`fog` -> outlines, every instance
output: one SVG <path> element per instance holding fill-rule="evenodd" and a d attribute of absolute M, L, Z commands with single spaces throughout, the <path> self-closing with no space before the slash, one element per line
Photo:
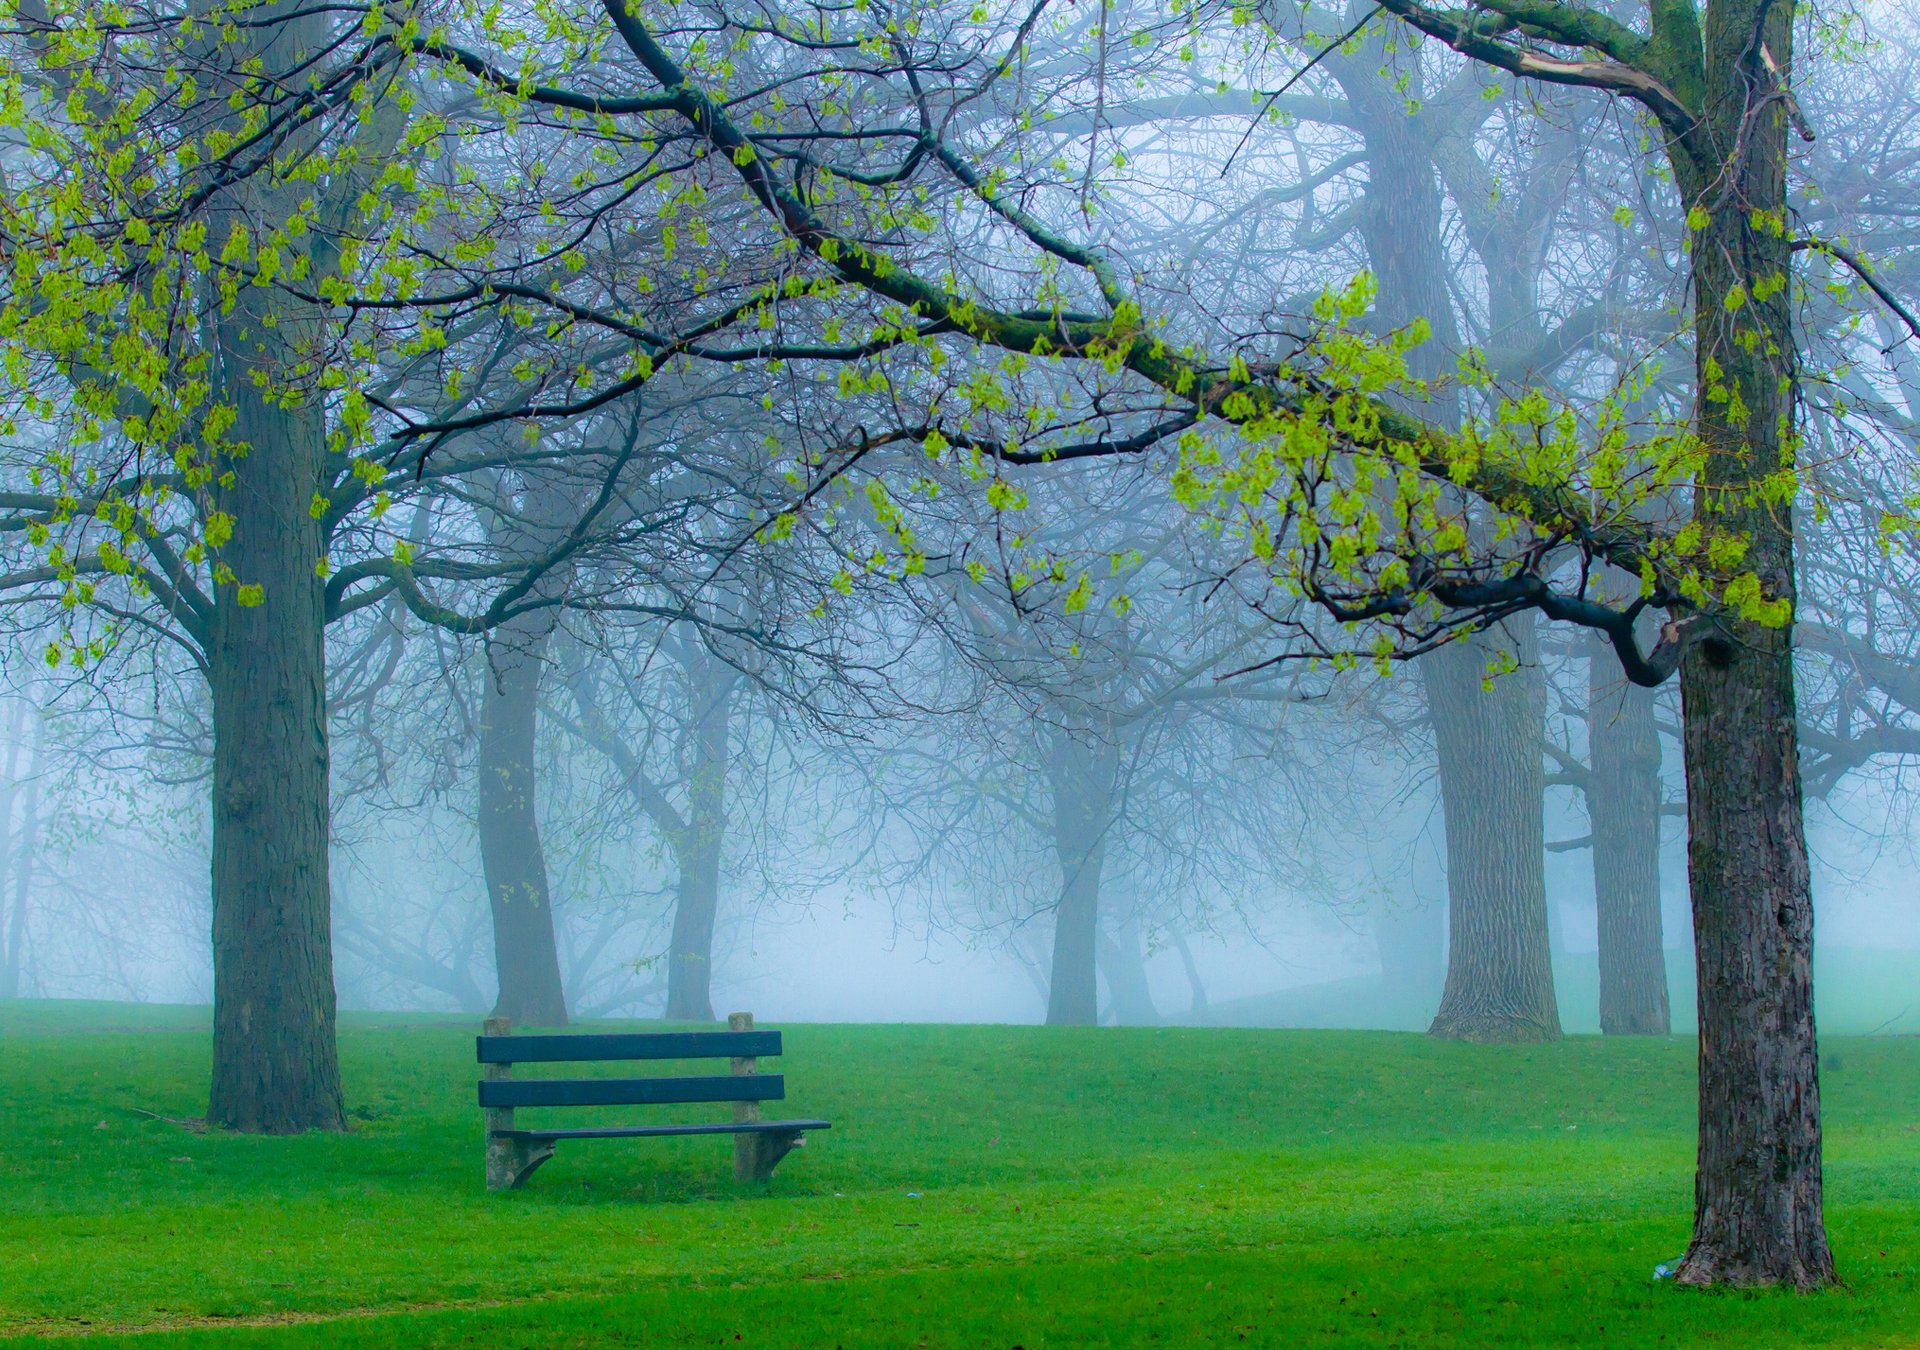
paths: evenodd
<path fill-rule="evenodd" d="M 76 736 L 98 713 L 43 711 L 19 698 L 11 706 L 8 916 L 20 997 L 204 1004 L 212 999 L 206 833 L 197 778 L 158 787 L 155 764 L 136 753 L 93 758 L 111 729 Z M 1446 963 L 1446 853 L 1430 765 L 1415 759 L 1402 770 L 1419 783 L 1368 829 L 1391 842 L 1372 857 L 1338 846 L 1340 874 L 1298 890 L 1267 876 L 1242 897 L 1198 897 L 1189 913 L 1145 938 L 1142 958 L 1152 1015 L 1118 1007 L 1103 983 L 1099 1020 L 1161 1024 L 1425 1029 Z M 954 919 L 954 906 L 979 906 L 964 869 L 903 883 L 838 881 L 790 899 L 746 857 L 727 872 L 713 950 L 713 1006 L 782 1021 L 1040 1023 L 1047 1014 L 1048 896 L 1036 888 L 1030 908 L 992 924 Z M 337 983 L 342 1009 L 482 1014 L 499 993 L 487 946 L 487 892 L 470 805 L 453 794 L 410 807 L 383 804 L 357 835 L 334 842 Z M 1912 900 L 1915 857 L 1898 779 L 1863 781 L 1823 802 L 1811 814 L 1822 1027 L 1840 1034 L 1920 1032 L 1920 908 Z M 608 859 L 597 801 L 579 822 L 545 836 L 563 948 L 585 950 L 612 908 L 622 919 L 619 935 L 569 970 L 569 986 L 592 990 L 586 1014 L 659 1017 L 666 997 L 656 973 L 676 880 L 671 862 L 643 840 Z M 1544 866 L 1562 1025 L 1570 1035 L 1597 1032 L 1598 942 L 1592 861 L 1581 849 L 1547 854 Z M 1660 906 L 1676 1033 L 1694 1029 L 1683 828 L 1672 819 L 1662 829 Z M 1383 979 L 1382 928 L 1398 922 L 1431 940 L 1425 987 L 1391 990 Z M 1545 804 L 1548 837 L 1576 838 L 1589 828 L 1578 801 L 1558 792 Z M 418 977 L 423 958 L 439 964 L 432 983 Z"/>
<path fill-rule="evenodd" d="M 845 80 L 778 25 L 738 23 L 741 128 L 673 119 L 667 58 L 562 45 L 513 74 L 496 17 L 445 3 L 418 29 L 368 27 L 378 85 L 316 102 L 285 154 L 203 187 L 169 137 L 238 143 L 196 95 L 127 133 L 180 173 L 178 214 L 151 216 L 43 80 L 29 99 L 53 128 L 3 152 L 21 184 L 8 306 L 0 996 L 245 1006 L 308 1037 L 332 1007 L 558 1022 L 613 1018 L 1197 1024 L 1390 1028 L 1482 1041 L 1696 1029 L 1695 916 L 1798 936 L 1809 896 L 1821 1025 L 1851 1032 L 1920 1031 L 1912 756 L 1920 751 L 1920 577 L 1913 509 L 1917 140 L 1903 117 L 1920 48 L 1909 7 L 1871 6 L 1838 30 L 1808 19 L 1791 85 L 1773 64 L 1780 207 L 1722 201 L 1672 97 L 1586 70 L 1484 63 L 1439 21 L 1218 9 L 1103 6 L 1100 18 L 984 5 Z M 278 60 L 283 41 L 348 73 L 354 35 L 295 14 L 248 59 Z M 135 25 L 102 81 L 144 88 L 172 36 Z M 70 175 L 118 206 L 85 224 L 57 188 Z M 383 99 L 396 120 L 364 146 L 348 124 Z M 1738 280 L 1700 270 L 1773 250 Z M 1758 969 L 1733 937 L 1710 960 Z"/>

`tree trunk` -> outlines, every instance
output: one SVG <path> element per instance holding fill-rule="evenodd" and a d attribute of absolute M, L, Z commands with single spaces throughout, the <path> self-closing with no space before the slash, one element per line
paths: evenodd
<path fill-rule="evenodd" d="M 14 716 L 7 744 L 4 780 L 0 782 L 0 899 L 9 885 L 15 894 L 5 911 L 6 921 L 0 933 L 0 1000 L 20 997 L 25 927 L 26 877 L 31 868 L 29 843 L 29 859 L 23 863 L 22 850 L 16 846 L 14 820 L 16 803 L 20 796 L 20 772 L 25 726 L 29 713 L 23 700 L 12 700 Z M 36 804 L 29 798 L 21 833 L 31 830 Z M 37 777 L 37 763 L 28 770 Z"/>
<path fill-rule="evenodd" d="M 1557 1039 L 1560 1028 L 1552 976 L 1544 875 L 1543 762 L 1544 683 L 1539 677 L 1535 621 L 1531 614 L 1510 618 L 1493 632 L 1497 644 L 1462 640 L 1431 654 L 1420 661 L 1435 731 L 1446 839 L 1449 898 L 1449 958 L 1441 1004 L 1429 1030 L 1434 1036 L 1484 1042 L 1524 1042 Z M 1482 687 L 1490 651 L 1510 651 L 1522 670 L 1494 679 L 1491 690 Z"/>
<path fill-rule="evenodd" d="M 477 772 L 479 841 L 492 918 L 498 994 L 492 1014 L 522 1025 L 563 1026 L 569 1020 L 559 965 L 552 903 L 537 813 L 537 766 L 538 692 L 553 625 L 550 610 L 531 610 L 507 622 L 489 644 L 480 722 Z"/>
<path fill-rule="evenodd" d="M 39 789 L 38 719 L 36 717 L 36 752 L 33 757 L 35 776 L 28 780 L 22 797 L 18 830 L 9 841 L 7 878 L 12 890 L 5 943 L 4 963 L 0 965 L 0 998 L 19 998 L 24 993 L 25 959 L 30 891 L 37 858 Z"/>
<path fill-rule="evenodd" d="M 1677 177 L 1697 222 L 1691 252 L 1696 303 L 1696 426 L 1705 452 L 1694 495 L 1697 519 L 1746 542 L 1744 562 L 1786 611 L 1769 624 L 1736 619 L 1686 653 L 1681 671 L 1689 831 L 1689 865 L 1698 975 L 1700 1112 L 1694 1233 L 1678 1277 L 1687 1284 L 1822 1286 L 1836 1276 L 1823 1222 L 1820 1111 L 1812 983 L 1813 913 L 1800 788 L 1793 662 L 1794 541 L 1789 497 L 1760 487 L 1794 459 L 1783 435 L 1798 413 L 1785 189 L 1787 120 L 1767 66 L 1792 71 L 1792 12 L 1762 0 L 1729 0 L 1706 7 L 1703 151 L 1674 147 Z"/>
<path fill-rule="evenodd" d="M 718 839 L 689 846 L 681 856 L 671 937 L 665 1017 L 672 1020 L 715 1021 L 711 999 L 712 943 L 718 904 L 720 851 Z"/>
<path fill-rule="evenodd" d="M 1653 691 L 1626 683 L 1611 652 L 1595 643 L 1590 660 L 1590 694 L 1587 718 L 1589 773 L 1586 800 L 1590 819 L 1598 937 L 1599 1009 L 1601 1032 L 1610 1035 L 1667 1035 L 1670 1031 L 1670 1009 L 1662 930 L 1659 856 L 1661 787 L 1659 738 L 1655 723 Z"/>
<path fill-rule="evenodd" d="M 214 493 L 215 507 L 233 518 L 231 539 L 218 552 L 242 586 L 262 588 L 257 594 L 222 585 L 211 610 L 208 651 L 214 744 L 212 782 L 212 921 L 214 1024 L 209 1120 L 215 1126 L 263 1134 L 345 1128 L 335 1039 L 335 1004 L 328 890 L 329 796 L 325 686 L 323 585 L 315 569 L 325 552 L 321 526 L 308 509 L 322 480 L 326 430 L 317 396 L 286 406 L 251 383 L 256 371 L 277 382 L 297 361 L 297 342 L 314 334 L 305 323 L 266 324 L 270 304 L 257 289 L 243 287 L 240 301 L 218 325 L 223 394 L 237 411 L 231 439 L 249 448 Z"/>
<path fill-rule="evenodd" d="M 1190 1015 L 1196 1018 L 1204 1016 L 1208 1010 L 1209 1002 L 1199 969 L 1184 933 L 1177 933 L 1172 943 L 1180 956 L 1191 993 Z"/>
<path fill-rule="evenodd" d="M 1130 922 L 1118 925 L 1112 933 L 1103 925 L 1097 932 L 1098 971 L 1105 976 L 1109 998 L 1109 1011 L 1115 1024 L 1149 1026 L 1159 1024 L 1161 1019 L 1152 997 L 1137 924 Z"/>
<path fill-rule="evenodd" d="M 1053 799 L 1054 840 L 1062 881 L 1056 912 L 1046 1020 L 1048 1025 L 1095 1025 L 1098 1019 L 1097 952 L 1101 884 L 1119 753 L 1105 738 L 1093 745 L 1066 731 L 1054 733 L 1049 765 Z"/>
<path fill-rule="evenodd" d="M 693 760 L 686 791 L 685 831 L 674 848 L 680 876 L 669 954 L 666 1017 L 674 1020 L 714 1021 L 711 999 L 712 952 L 719 893 L 722 850 L 727 825 L 726 800 L 730 745 L 732 698 L 739 676 L 702 652 L 688 667 L 690 710 L 696 719 L 692 739 Z"/>
<path fill-rule="evenodd" d="M 1523 649 L 1520 668 L 1481 690 L 1489 646 L 1459 642 L 1421 661 L 1435 731 L 1448 856 L 1450 961 L 1432 1034 L 1470 1040 L 1527 1041 L 1557 1038 L 1560 1030 L 1553 989 L 1544 876 L 1544 678 L 1534 657 L 1533 618 L 1512 619 L 1507 626 Z M 1368 155 L 1369 187 L 1360 227 L 1379 285 L 1375 321 L 1389 330 L 1425 319 L 1433 338 L 1409 354 L 1410 373 L 1426 380 L 1442 375 L 1461 343 L 1446 282 L 1450 267 L 1441 240 L 1442 196 L 1432 156 L 1437 127 L 1431 114 L 1408 114 L 1406 93 L 1378 78 L 1374 49 L 1334 62 L 1357 117 Z M 1418 412 L 1447 426 L 1458 422 L 1458 401 L 1442 380 L 1435 401 Z"/>

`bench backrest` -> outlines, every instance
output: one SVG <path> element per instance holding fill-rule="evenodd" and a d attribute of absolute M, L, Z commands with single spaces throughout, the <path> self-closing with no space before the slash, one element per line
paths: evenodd
<path fill-rule="evenodd" d="M 476 1061 L 491 1066 L 531 1063 L 685 1060 L 718 1058 L 753 1059 L 781 1054 L 781 1034 L 777 1031 L 731 1031 L 628 1034 L 484 1035 L 476 1038 Z M 782 1074 L 737 1073 L 723 1076 L 514 1080 L 490 1077 L 478 1083 L 479 1106 L 487 1108 L 779 1101 L 785 1097 Z"/>

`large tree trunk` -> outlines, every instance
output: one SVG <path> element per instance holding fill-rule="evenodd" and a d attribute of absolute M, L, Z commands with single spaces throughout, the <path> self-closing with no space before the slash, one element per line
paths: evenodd
<path fill-rule="evenodd" d="M 1437 1036 L 1493 1041 L 1553 1039 L 1561 1033 L 1553 989 L 1544 876 L 1544 678 L 1534 657 L 1533 620 L 1528 616 L 1507 625 L 1524 649 L 1519 668 L 1482 690 L 1489 647 L 1459 642 L 1421 661 L 1438 750 L 1438 769 L 1447 839 L 1449 906 L 1449 962 L 1439 1010 L 1430 1029 Z M 1409 353 L 1410 372 L 1426 380 L 1441 376 L 1461 344 L 1446 281 L 1450 269 L 1441 241 L 1442 195 L 1432 156 L 1436 126 L 1431 115 L 1407 113 L 1407 94 L 1380 79 L 1372 48 L 1334 64 L 1360 125 L 1368 155 L 1369 187 L 1360 227 L 1379 285 L 1375 319 L 1389 330 L 1425 319 L 1433 340 Z M 1443 381 L 1435 404 L 1419 409 L 1421 415 L 1450 425 L 1460 412 Z"/>
<path fill-rule="evenodd" d="M 249 593 L 221 586 L 209 623 L 208 659 L 214 741 L 212 785 L 212 920 L 214 1027 L 209 1122 L 230 1129 L 269 1133 L 345 1128 L 335 1040 L 335 1008 L 328 886 L 329 798 L 324 646 L 324 594 L 315 564 L 325 555 L 322 527 L 308 509 L 322 480 L 326 424 L 316 395 L 288 406 L 252 385 L 254 371 L 281 380 L 298 359 L 294 344 L 313 331 L 280 315 L 272 328 L 261 292 L 244 286 L 235 310 L 218 324 L 223 392 L 238 414 L 230 437 L 249 449 L 232 463 L 230 481 L 214 490 L 216 508 L 232 516 L 232 535 L 219 554 Z"/>
<path fill-rule="evenodd" d="M 692 760 L 686 786 L 685 824 L 674 847 L 680 877 L 669 952 L 666 1016 L 672 1019 L 714 1021 L 711 999 L 713 939 L 718 907 L 722 853 L 727 824 L 727 798 L 732 703 L 739 676 L 693 643 L 687 669 L 690 713 L 695 719 L 691 740 Z"/>
<path fill-rule="evenodd" d="M 1604 1035 L 1667 1035 L 1670 1030 L 1670 1008 L 1662 929 L 1659 856 L 1661 791 L 1660 750 L 1652 691 L 1626 683 L 1611 652 L 1596 643 L 1591 656 L 1587 727 L 1589 771 L 1586 799 L 1590 820 L 1598 940 L 1599 1012 Z"/>
<path fill-rule="evenodd" d="M 551 897 L 537 814 L 537 766 L 538 692 L 552 630 L 550 611 L 535 609 L 507 622 L 489 645 L 480 723 L 477 772 L 479 840 L 492 917 L 498 994 L 493 1013 L 520 1024 L 561 1027 L 568 1019 L 558 956 Z"/>
<path fill-rule="evenodd" d="M 1689 207 L 1706 218 L 1692 239 L 1697 355 L 1696 425 L 1705 449 L 1694 500 L 1698 519 L 1746 541 L 1745 563 L 1789 610 L 1770 625 L 1738 619 L 1686 653 L 1681 671 L 1689 830 L 1689 864 L 1699 990 L 1700 1121 L 1694 1236 L 1678 1276 L 1685 1283 L 1822 1285 L 1835 1277 L 1823 1221 L 1820 1111 L 1812 983 L 1813 915 L 1799 776 L 1791 614 L 1795 583 L 1791 505 L 1760 487 L 1793 458 L 1781 435 L 1796 419 L 1796 337 L 1792 327 L 1785 189 L 1787 119 L 1766 67 L 1792 70 L 1792 12 L 1766 0 L 1715 0 L 1705 17 L 1704 151 L 1675 147 L 1676 171 Z"/>
<path fill-rule="evenodd" d="M 1118 750 L 1104 738 L 1092 743 L 1064 730 L 1053 734 L 1049 765 L 1053 802 L 1054 844 L 1062 879 L 1056 911 L 1046 1019 L 1047 1025 L 1094 1025 L 1098 1018 L 1097 953 L 1101 882 L 1118 764 Z"/>
<path fill-rule="evenodd" d="M 324 527 L 309 508 L 326 484 L 327 429 L 324 395 L 315 376 L 326 358 L 325 316 L 272 288 L 242 284 L 229 306 L 211 275 L 202 294 L 214 399 L 235 414 L 214 469 L 208 535 L 217 561 L 204 642 L 212 720 L 211 877 L 214 1020 L 208 1120 L 216 1126 L 264 1134 L 345 1128 L 337 1057 L 328 863 L 330 817 L 324 645 Z M 309 71 L 326 42 L 326 19 L 292 0 L 270 0 L 248 14 L 253 24 L 240 36 L 203 24 L 202 109 L 239 131 L 240 115 L 219 112 L 231 91 Z M 238 227 L 257 239 L 262 221 L 283 222 L 315 189 L 311 182 L 275 183 L 262 174 L 215 198 L 207 210 L 208 237 L 226 241 Z M 322 275 L 331 263 L 331 241 L 315 231 L 313 266 Z M 213 520 L 232 524 L 224 543 Z"/>
<path fill-rule="evenodd" d="M 1543 761 L 1544 682 L 1539 678 L 1535 619 L 1527 614 L 1505 621 L 1485 642 L 1457 642 L 1421 659 L 1439 758 L 1449 894 L 1449 959 L 1441 1004 L 1429 1030 L 1435 1036 L 1485 1042 L 1523 1042 L 1555 1039 L 1561 1034 L 1551 966 L 1544 874 Z M 1522 668 L 1482 688 L 1491 651 L 1511 652 Z"/>

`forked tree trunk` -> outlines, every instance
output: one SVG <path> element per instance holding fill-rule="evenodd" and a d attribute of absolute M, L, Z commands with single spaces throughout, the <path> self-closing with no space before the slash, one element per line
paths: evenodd
<path fill-rule="evenodd" d="M 1440 1007 L 1429 1029 L 1434 1036 L 1484 1042 L 1524 1042 L 1556 1039 L 1561 1033 L 1552 975 L 1544 876 L 1543 761 L 1544 684 L 1539 678 L 1533 616 L 1524 614 L 1506 622 L 1489 635 L 1521 662 L 1521 670 L 1493 680 L 1491 689 L 1483 688 L 1491 646 L 1477 641 L 1452 644 L 1420 660 L 1436 737 L 1446 841 L 1449 900 L 1449 959 Z"/>
<path fill-rule="evenodd" d="M 1819 1087 L 1812 985 L 1813 914 L 1799 774 L 1791 613 L 1772 625 L 1737 620 L 1686 653 L 1681 670 L 1689 832 L 1689 862 L 1699 993 L 1700 1116 L 1694 1233 L 1678 1277 L 1689 1284 L 1785 1284 L 1804 1289 L 1830 1282 L 1836 1273 L 1824 1229 Z M 1718 0 L 1705 11 L 1704 151 L 1674 147 L 1675 172 L 1690 209 L 1706 218 L 1691 240 L 1696 303 L 1696 424 L 1705 451 L 1694 498 L 1697 518 L 1746 542 L 1745 561 L 1775 600 L 1794 601 L 1794 539 L 1789 499 L 1760 488 L 1795 457 L 1782 432 L 1795 426 L 1797 391 L 1785 186 L 1787 119 L 1768 67 L 1792 71 L 1793 12 L 1768 0 Z"/>
<path fill-rule="evenodd" d="M 287 407 L 253 386 L 250 375 L 261 369 L 280 379 L 297 361 L 291 344 L 312 333 L 304 323 L 267 327 L 258 292 L 245 288 L 235 310 L 219 324 L 221 387 L 238 414 L 229 436 L 250 449 L 232 465 L 231 483 L 215 488 L 215 506 L 233 517 L 232 537 L 219 553 L 242 585 L 261 587 L 259 603 L 244 604 L 232 586 L 221 586 L 211 609 L 207 654 L 214 740 L 212 775 L 212 939 L 214 974 L 213 1067 L 208 1116 L 215 1126 L 264 1134 L 345 1128 L 335 1037 L 335 1010 L 329 901 L 329 773 L 325 689 L 323 586 L 315 567 L 324 552 L 322 527 L 308 509 L 323 478 L 325 421 L 316 398 Z"/>
<path fill-rule="evenodd" d="M 1098 1018 L 1097 951 L 1101 884 L 1118 764 L 1118 749 L 1103 738 L 1093 744 L 1065 731 L 1055 733 L 1048 760 L 1053 800 L 1054 846 L 1062 877 L 1055 917 L 1046 1019 L 1047 1025 L 1094 1025 Z"/>
<path fill-rule="evenodd" d="M 492 1014 L 522 1025 L 561 1026 L 569 1021 L 558 957 L 554 915 L 537 809 L 538 692 L 552 630 L 551 612 L 533 609 L 502 626 L 489 645 L 480 720 L 477 773 L 478 835 L 492 918 L 498 994 Z"/>
<path fill-rule="evenodd" d="M 1587 727 L 1589 771 L 1586 799 L 1590 819 L 1598 943 L 1600 1026 L 1607 1035 L 1667 1035 L 1670 1030 L 1670 1007 L 1662 928 L 1660 881 L 1660 749 L 1652 691 L 1626 683 L 1611 652 L 1596 644 L 1591 657 Z"/>

